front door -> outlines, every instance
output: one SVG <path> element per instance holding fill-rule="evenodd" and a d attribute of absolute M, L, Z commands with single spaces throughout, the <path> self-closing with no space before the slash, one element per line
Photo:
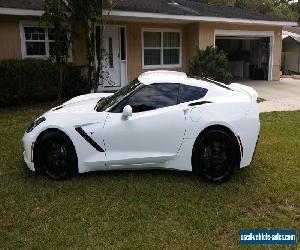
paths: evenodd
<path fill-rule="evenodd" d="M 151 167 L 156 166 L 169 161 L 175 158 L 182 142 L 185 131 L 185 116 L 180 105 L 177 105 L 178 95 L 178 84 L 170 84 L 164 83 L 162 84 L 153 84 L 149 86 L 145 86 L 130 97 L 120 102 L 108 116 L 106 120 L 103 133 L 106 149 L 106 153 L 109 169 L 122 168 L 143 167 L 147 166 Z M 127 119 L 123 119 L 121 111 L 125 105 L 131 105 L 133 111 L 133 115 Z"/>
<path fill-rule="evenodd" d="M 126 120 L 123 119 L 121 113 L 110 113 L 106 121 L 104 131 L 104 139 L 106 147 L 106 153 L 109 169 L 128 168 L 143 166 L 144 167 L 152 167 L 169 161 L 175 158 L 182 142 L 185 130 L 185 119 L 183 111 L 179 105 L 163 108 L 159 111 L 155 110 L 138 113 L 134 113 L 133 116 Z"/>
<path fill-rule="evenodd" d="M 102 80 L 102 82 L 103 88 L 112 87 L 120 87 L 120 69 L 119 46 L 120 43 L 119 38 L 119 27 L 117 26 L 107 26 L 105 28 L 103 41 L 104 55 L 103 62 L 104 60 L 104 67 L 107 72 L 104 73 L 104 75 L 100 81 Z"/>
<path fill-rule="evenodd" d="M 99 91 L 112 91 L 117 90 L 122 87 L 125 83 L 126 79 L 126 59 L 122 53 L 124 53 L 124 48 L 121 46 L 126 46 L 124 33 L 125 28 L 118 26 L 107 26 L 104 28 L 103 41 L 103 45 L 104 53 L 103 62 L 104 68 L 101 76 L 99 80 Z"/>

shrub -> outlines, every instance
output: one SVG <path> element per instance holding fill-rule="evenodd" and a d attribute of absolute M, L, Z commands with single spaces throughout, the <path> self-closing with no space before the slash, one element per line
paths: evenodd
<path fill-rule="evenodd" d="M 56 65 L 50 62 L 51 61 L 26 59 L 27 60 L 6 60 L 0 61 L 0 107 L 20 105 L 30 103 L 56 100 L 59 84 L 58 71 Z M 81 75 L 81 71 L 79 67 L 69 63 L 67 67 L 63 91 L 63 98 L 68 99 L 87 92 L 88 91 L 87 84 L 83 79 Z"/>
<path fill-rule="evenodd" d="M 210 78 L 217 81 L 229 84 L 231 80 L 231 74 L 229 70 L 228 61 L 226 54 L 222 50 L 209 46 L 204 50 L 198 49 L 197 53 L 190 62 L 189 69 L 189 73 L 201 77 Z"/>

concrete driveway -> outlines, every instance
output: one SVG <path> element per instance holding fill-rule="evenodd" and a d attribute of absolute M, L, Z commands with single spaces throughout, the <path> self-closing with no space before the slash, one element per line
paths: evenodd
<path fill-rule="evenodd" d="M 259 108 L 260 112 L 282 111 L 295 110 L 300 110 L 300 80 L 289 78 L 283 78 L 279 81 L 274 81 L 270 82 L 266 81 L 248 81 L 243 82 L 241 83 L 253 87 L 257 92 L 259 97 L 266 99 L 266 101 L 259 103 Z"/>

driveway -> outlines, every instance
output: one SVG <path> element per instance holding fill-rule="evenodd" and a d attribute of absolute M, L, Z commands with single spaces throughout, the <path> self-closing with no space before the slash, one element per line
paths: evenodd
<path fill-rule="evenodd" d="M 259 108 L 260 112 L 282 111 L 295 110 L 300 110 L 300 80 L 289 78 L 284 78 L 279 81 L 274 81 L 270 82 L 266 81 L 246 81 L 241 83 L 253 87 L 257 92 L 259 97 L 264 98 L 266 101 L 259 103 Z"/>

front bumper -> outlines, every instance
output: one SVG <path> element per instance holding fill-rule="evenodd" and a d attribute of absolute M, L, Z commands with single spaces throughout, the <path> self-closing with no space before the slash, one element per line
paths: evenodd
<path fill-rule="evenodd" d="M 34 163 L 27 159 L 27 156 L 25 151 L 23 152 L 24 160 L 24 161 L 29 169 L 29 170 L 34 171 L 35 171 L 34 164 Z"/>
<path fill-rule="evenodd" d="M 32 149 L 33 151 L 33 146 L 36 138 L 35 138 L 33 134 L 29 133 L 25 133 L 23 137 L 24 152 L 23 153 L 24 161 L 28 167 L 31 171 L 35 171 L 34 163 L 32 160 L 33 154 Z"/>

